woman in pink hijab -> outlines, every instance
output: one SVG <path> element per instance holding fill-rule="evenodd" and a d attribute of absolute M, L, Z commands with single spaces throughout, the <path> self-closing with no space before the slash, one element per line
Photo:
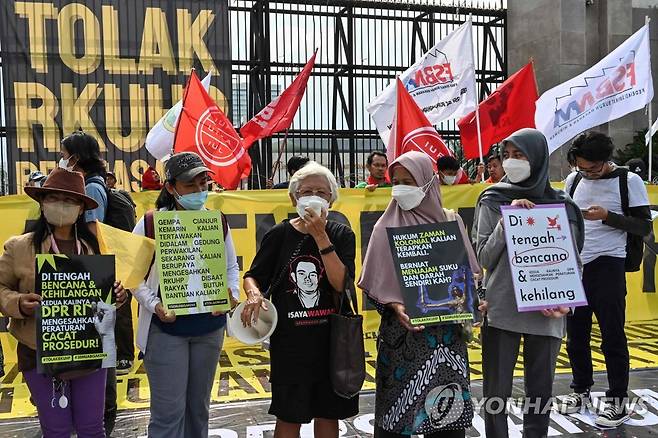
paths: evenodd
<path fill-rule="evenodd" d="M 439 181 L 434 174 L 431 158 L 420 152 L 409 152 L 402 155 L 390 165 L 388 171 L 393 185 L 391 202 L 374 227 L 364 262 L 359 285 L 381 312 L 376 379 L 375 438 L 407 437 L 413 434 L 423 434 L 428 438 L 460 438 L 465 436 L 465 430 L 470 427 L 473 419 L 467 350 L 467 339 L 461 324 L 438 325 L 425 327 L 412 326 L 406 313 L 390 250 L 386 228 L 436 223 L 449 221 L 442 207 Z M 472 273 L 480 272 L 473 250 L 461 219 L 455 214 L 467 251 Z"/>

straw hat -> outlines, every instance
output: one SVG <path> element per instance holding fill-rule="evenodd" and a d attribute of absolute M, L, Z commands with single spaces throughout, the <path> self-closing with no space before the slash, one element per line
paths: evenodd
<path fill-rule="evenodd" d="M 76 198 L 83 202 L 85 206 L 85 210 L 91 210 L 97 208 L 99 204 L 92 198 L 85 195 L 85 184 L 84 179 L 81 173 L 64 169 L 58 167 L 50 173 L 42 187 L 25 187 L 24 190 L 27 195 L 39 202 L 46 195 L 52 193 L 62 193 Z"/>

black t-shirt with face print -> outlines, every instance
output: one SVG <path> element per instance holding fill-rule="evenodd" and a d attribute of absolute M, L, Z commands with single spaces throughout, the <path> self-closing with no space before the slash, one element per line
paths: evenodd
<path fill-rule="evenodd" d="M 249 270 L 244 275 L 256 280 L 263 294 L 269 295 L 277 310 L 278 322 L 270 341 L 271 374 L 270 379 L 272 383 L 292 383 L 315 382 L 328 379 L 329 333 L 328 315 L 335 312 L 334 290 L 329 283 L 318 247 L 312 237 L 296 231 L 287 219 L 271 229 L 265 236 Z M 326 231 L 339 257 L 353 279 L 355 270 L 355 235 L 349 227 L 332 221 L 327 221 Z"/>

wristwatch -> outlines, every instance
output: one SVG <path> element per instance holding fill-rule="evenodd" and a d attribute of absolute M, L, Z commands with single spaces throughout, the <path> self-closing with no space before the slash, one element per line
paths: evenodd
<path fill-rule="evenodd" d="M 325 255 L 330 254 L 330 253 L 335 251 L 335 246 L 332 244 L 327 247 L 323 249 L 322 249 L 318 252 L 322 255 Z"/>

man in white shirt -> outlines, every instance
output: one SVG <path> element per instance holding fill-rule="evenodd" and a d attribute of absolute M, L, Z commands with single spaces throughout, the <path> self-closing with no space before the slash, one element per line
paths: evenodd
<path fill-rule="evenodd" d="M 585 242 L 581 255 L 583 266 L 583 282 L 588 302 L 587 306 L 575 308 L 567 320 L 567 349 L 572 369 L 573 378 L 571 386 L 575 392 L 563 398 L 560 408 L 564 413 L 573 413 L 591 405 L 590 389 L 594 382 L 590 343 L 592 316 L 596 316 L 602 335 L 602 346 L 608 377 L 609 388 L 606 392 L 607 401 L 606 406 L 595 421 L 598 426 L 615 428 L 629 419 L 629 412 L 626 406 L 629 372 L 629 356 L 626 336 L 624 332 L 626 297 L 627 241 L 628 233 L 638 236 L 646 236 L 652 231 L 648 196 L 644 183 L 640 177 L 624 168 L 620 168 L 610 161 L 614 148 L 613 140 L 601 133 L 589 132 L 580 135 L 573 142 L 568 153 L 569 162 L 577 170 L 567 177 L 564 190 L 570 194 L 582 210 L 585 221 Z"/>

